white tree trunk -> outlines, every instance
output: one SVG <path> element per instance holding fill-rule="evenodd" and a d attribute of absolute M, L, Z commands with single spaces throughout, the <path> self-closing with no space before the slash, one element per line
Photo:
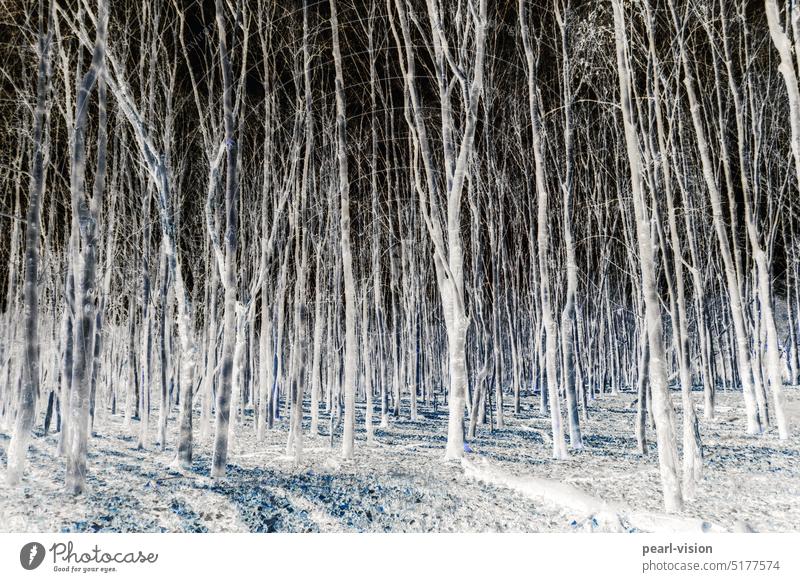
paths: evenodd
<path fill-rule="evenodd" d="M 226 194 L 225 201 L 226 227 L 223 281 L 224 293 L 224 306 L 223 341 L 220 383 L 217 392 L 217 402 L 213 463 L 211 477 L 217 479 L 225 477 L 227 461 L 234 351 L 236 339 L 237 278 L 236 273 L 236 256 L 238 244 L 238 208 L 239 192 L 237 174 L 236 142 L 234 136 L 233 93 L 225 23 L 225 10 L 222 0 L 216 0 L 216 20 L 219 38 L 221 67 L 223 78 L 223 99 L 225 134 L 225 143 L 227 152 L 226 167 Z"/>
<path fill-rule="evenodd" d="M 41 211 L 45 180 L 44 159 L 45 155 L 43 137 L 45 124 L 47 120 L 47 94 L 49 82 L 49 53 L 52 33 L 47 32 L 50 28 L 52 7 L 44 14 L 44 2 L 39 2 L 40 27 L 38 47 L 39 57 L 36 106 L 34 111 L 33 140 L 34 149 L 27 215 L 25 259 L 24 304 L 25 354 L 21 368 L 22 376 L 22 389 L 13 436 L 9 445 L 7 460 L 7 484 L 15 487 L 20 481 L 24 471 L 28 444 L 35 419 L 36 401 L 39 392 L 39 352 L 38 277 L 40 258 L 40 229 Z"/>
<path fill-rule="evenodd" d="M 620 93 L 627 153 L 629 159 L 641 274 L 650 356 L 649 380 L 653 404 L 662 485 L 665 507 L 668 512 L 682 511 L 683 501 L 678 473 L 678 456 L 674 425 L 674 413 L 667 383 L 666 354 L 664 347 L 660 305 L 657 293 L 650 222 L 642 189 L 642 164 L 631 93 L 631 82 L 628 64 L 628 46 L 625 29 L 624 15 L 621 0 L 612 0 Z"/>

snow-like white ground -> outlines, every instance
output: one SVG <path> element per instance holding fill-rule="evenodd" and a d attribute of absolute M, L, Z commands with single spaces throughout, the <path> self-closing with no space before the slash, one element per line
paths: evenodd
<path fill-rule="evenodd" d="M 305 456 L 299 467 L 285 454 L 286 420 L 282 419 L 261 445 L 256 442 L 250 414 L 232 444 L 227 479 L 216 483 L 209 479 L 210 440 L 196 444 L 193 470 L 184 474 L 170 468 L 176 437 L 176 420 L 171 418 L 167 451 L 138 451 L 120 416 L 101 420 L 90 446 L 89 493 L 76 500 L 63 493 L 64 461 L 55 456 L 56 436 L 34 438 L 22 487 L 10 489 L 5 485 L 5 465 L 9 434 L 0 433 L 0 531 L 39 532 L 83 531 L 168 532 L 241 531 L 484 532 L 647 531 L 697 526 L 734 531 L 799 531 L 800 521 L 800 387 L 785 388 L 794 435 L 787 441 L 779 441 L 775 429 L 759 437 L 744 436 L 742 393 L 718 393 L 717 420 L 701 422 L 706 472 L 695 499 L 688 502 L 680 520 L 663 520 L 654 434 L 650 430 L 651 452 L 645 459 L 637 455 L 633 427 L 635 412 L 632 394 L 610 395 L 591 403 L 591 417 L 583 426 L 585 448 L 566 461 L 550 460 L 549 421 L 527 403 L 519 418 L 506 411 L 506 428 L 492 432 L 481 427 L 464 464 L 443 462 L 447 415 L 420 407 L 420 421 L 392 419 L 389 429 L 376 429 L 376 444 L 368 446 L 361 426 L 354 462 L 339 459 L 339 440 L 330 450 L 328 436 L 304 436 Z M 677 410 L 681 406 L 678 392 L 672 392 Z M 701 397 L 696 393 L 699 413 L 702 419 Z M 153 437 L 155 443 L 156 417 L 152 418 Z M 324 414 L 321 430 L 328 431 Z"/>

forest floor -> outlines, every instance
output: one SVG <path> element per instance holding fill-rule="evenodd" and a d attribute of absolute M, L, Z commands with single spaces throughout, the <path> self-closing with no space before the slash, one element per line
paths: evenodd
<path fill-rule="evenodd" d="M 88 492 L 77 500 L 64 493 L 64 460 L 56 456 L 57 435 L 33 438 L 23 485 L 12 490 L 6 485 L 5 466 L 10 434 L 0 432 L 0 532 L 201 532 L 212 531 L 289 532 L 559 532 L 605 530 L 605 526 L 588 514 L 525 495 L 515 488 L 477 480 L 457 462 L 443 462 L 447 425 L 446 410 L 433 411 L 421 406 L 418 422 L 407 420 L 407 410 L 386 429 L 375 428 L 375 444 L 367 446 L 361 416 L 354 461 L 341 461 L 339 434 L 331 450 L 328 436 L 304 436 L 305 455 L 299 466 L 286 454 L 287 420 L 282 419 L 260 444 L 255 441 L 252 416 L 247 414 L 231 445 L 227 478 L 218 482 L 210 479 L 211 438 L 198 443 L 196 423 L 195 461 L 191 470 L 182 473 L 172 468 L 177 420 L 170 416 L 167 450 L 136 450 L 137 421 L 128 429 L 120 415 L 99 419 L 95 437 L 90 440 Z M 582 423 L 585 447 L 565 461 L 551 461 L 549 418 L 539 414 L 537 404 L 525 404 L 519 417 L 506 410 L 506 427 L 492 432 L 481 426 L 466 456 L 470 461 L 520 478 L 533 477 L 568 484 L 609 503 L 622 504 L 641 512 L 662 512 L 658 464 L 653 431 L 647 428 L 652 451 L 644 458 L 636 453 L 634 395 L 625 393 L 591 401 L 589 420 Z M 779 441 L 775 428 L 760 436 L 744 436 L 742 393 L 718 393 L 716 420 L 702 420 L 702 395 L 696 392 L 704 450 L 704 476 L 695 499 L 687 503 L 682 516 L 704 519 L 726 530 L 800 531 L 800 387 L 785 387 L 786 399 L 793 434 L 788 441 Z M 151 443 L 156 441 L 157 408 L 151 420 Z M 680 422 L 680 396 L 672 392 Z M 323 413 L 319 428 L 327 433 L 327 419 Z M 643 530 L 623 524 L 623 532 Z"/>

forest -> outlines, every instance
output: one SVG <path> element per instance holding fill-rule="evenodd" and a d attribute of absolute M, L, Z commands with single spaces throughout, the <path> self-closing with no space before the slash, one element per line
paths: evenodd
<path fill-rule="evenodd" d="M 800 5 L 787 0 L 0 0 L 0 504 L 0 531 L 782 531 L 799 529 L 800 468 Z"/>

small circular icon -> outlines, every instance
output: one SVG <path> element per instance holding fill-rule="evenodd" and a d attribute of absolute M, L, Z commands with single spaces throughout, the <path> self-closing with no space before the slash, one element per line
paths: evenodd
<path fill-rule="evenodd" d="M 44 559 L 46 554 L 44 546 L 37 542 L 29 542 L 23 546 L 20 552 L 20 562 L 23 568 L 27 570 L 33 570 L 40 566 Z"/>

